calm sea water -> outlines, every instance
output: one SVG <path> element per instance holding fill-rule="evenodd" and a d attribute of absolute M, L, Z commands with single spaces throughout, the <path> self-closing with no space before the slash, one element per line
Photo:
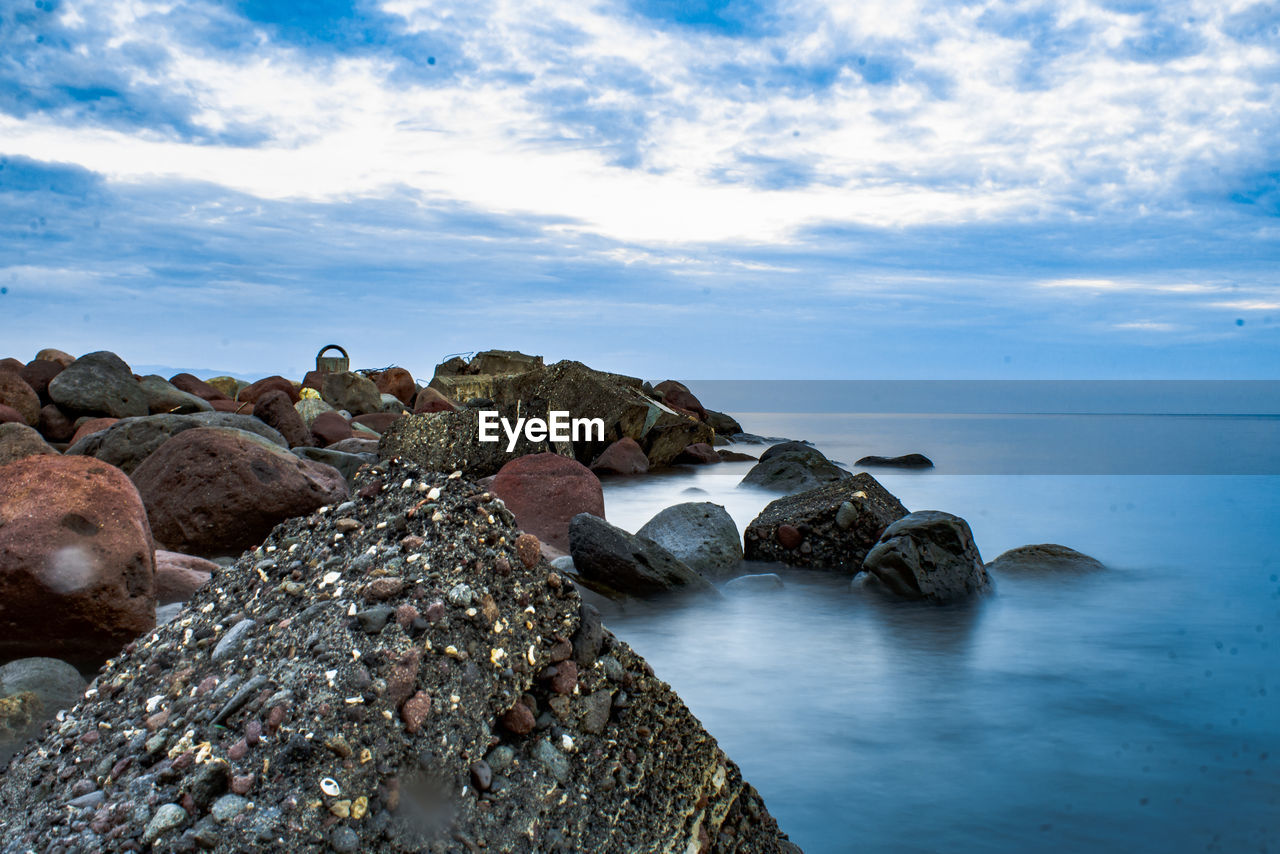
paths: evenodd
<path fill-rule="evenodd" d="M 950 416 L 740 414 L 751 432 L 810 439 L 833 459 L 848 463 L 867 453 L 926 452 L 939 466 L 929 472 L 872 471 L 910 509 L 944 509 L 968 519 L 985 559 L 1025 543 L 1059 542 L 1107 562 L 1113 571 L 1082 578 L 998 578 L 996 595 L 955 608 L 891 602 L 850 589 L 847 579 L 820 573 L 780 570 L 788 586 L 777 593 L 613 614 L 605 622 L 651 661 L 759 789 L 782 826 L 807 852 L 1280 851 L 1280 476 L 1232 473 L 1280 470 L 1280 418 L 1134 417 L 1122 419 Z M 740 462 L 605 483 L 606 511 L 613 522 L 633 531 L 662 507 L 690 499 L 724 503 L 741 528 L 775 495 L 736 485 L 751 464 Z"/>

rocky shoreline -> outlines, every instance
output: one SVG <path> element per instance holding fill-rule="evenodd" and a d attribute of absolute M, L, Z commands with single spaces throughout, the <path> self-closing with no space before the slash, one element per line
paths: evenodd
<path fill-rule="evenodd" d="M 760 573 L 760 562 L 842 573 L 883 595 L 942 602 L 988 592 L 992 580 L 964 519 L 936 511 L 910 512 L 868 473 L 852 474 L 805 443 L 754 437 L 673 379 L 657 384 L 502 350 L 446 361 L 425 386 L 400 367 L 356 373 L 332 362 L 300 380 L 135 376 L 117 355 L 46 350 L 30 362 L 0 360 L 0 656 L 0 741 L 17 754 L 0 780 L 5 852 L 129 850 L 440 851 L 796 851 L 737 768 L 652 668 L 602 626 L 592 602 L 772 589 L 782 581 Z M 751 461 L 742 483 L 780 493 L 741 534 L 721 506 L 694 502 L 667 507 L 634 534 L 607 522 L 600 478 L 640 476 L 656 468 Z M 484 444 L 475 440 L 480 410 L 527 418 L 558 410 L 602 420 L 604 437 Z M 1015 550 L 989 566 L 1003 570 L 1078 571 L 1101 566 L 1068 548 L 1046 545 Z M 770 445 L 758 459 L 727 446 Z M 105 661 L 89 688 L 66 661 L 91 674 Z"/>

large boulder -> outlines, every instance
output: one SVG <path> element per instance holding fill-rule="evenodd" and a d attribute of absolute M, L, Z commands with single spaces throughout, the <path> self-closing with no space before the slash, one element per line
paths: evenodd
<path fill-rule="evenodd" d="M 39 396 L 41 404 L 49 403 L 48 393 L 48 385 L 51 380 L 64 370 L 64 366 L 55 361 L 37 359 L 27 364 L 19 373 L 22 378 Z"/>
<path fill-rule="evenodd" d="M 638 536 L 646 537 L 664 548 L 682 562 L 710 580 L 717 581 L 736 575 L 744 557 L 741 537 L 735 523 L 723 506 L 708 502 L 689 502 L 668 507 L 658 513 L 636 532 Z"/>
<path fill-rule="evenodd" d="M 240 389 L 235 396 L 236 401 L 254 404 L 263 396 L 272 391 L 279 391 L 289 396 L 291 405 L 300 399 L 300 393 L 290 380 L 278 375 L 274 375 L 256 381 Z"/>
<path fill-rule="evenodd" d="M 48 392 L 51 400 L 68 413 L 99 415 L 122 418 L 149 414 L 147 396 L 126 363 L 115 354 L 107 351 L 99 351 L 83 355 L 49 382 Z"/>
<path fill-rule="evenodd" d="M 220 390 L 189 373 L 180 373 L 170 378 L 169 382 L 178 389 L 207 401 L 222 400 L 230 400 L 231 398 Z"/>
<path fill-rule="evenodd" d="M 286 523 L 268 541 L 274 553 L 250 552 L 196 593 L 180 619 L 162 626 L 102 670 L 93 695 L 15 761 L 0 781 L 6 843 L 25 851 L 111 850 L 117 841 L 147 840 L 147 850 L 242 850 L 440 851 L 534 851 L 795 852 L 741 773 L 652 667 L 604 627 L 570 582 L 521 549 L 509 514 L 472 482 L 385 464 L 367 473 L 355 508 Z M 85 791 L 84 781 L 98 767 L 112 779 L 82 822 L 68 803 Z M 409 479 L 440 491 L 437 514 L 414 510 L 422 500 L 418 490 L 379 489 Z M 416 541 L 411 564 L 379 522 Z M 332 579 L 293 579 L 296 565 L 323 566 Z M 124 715 L 135 725 L 99 727 Z"/>
<path fill-rule="evenodd" d="M 280 433 L 253 416 L 211 412 L 191 415 L 161 414 L 115 421 L 103 430 L 86 435 L 75 441 L 65 452 L 70 455 L 91 456 L 114 466 L 131 475 L 145 459 L 172 437 L 188 430 L 204 427 L 226 427 L 253 433 L 283 448 L 287 444 Z"/>
<path fill-rule="evenodd" d="M 353 437 L 352 424 L 336 410 L 329 410 L 318 414 L 312 421 L 310 428 L 316 446 L 325 447 Z"/>
<path fill-rule="evenodd" d="M 102 462 L 84 457 L 32 456 L 0 467 L 0 658 L 47 654 L 76 663 L 96 665 L 154 624 L 154 549 L 145 508 L 134 486 L 123 472 Z"/>
<path fill-rule="evenodd" d="M 359 415 L 378 412 L 381 408 L 381 393 L 375 383 L 358 373 L 349 371 L 329 373 L 324 376 L 321 392 L 322 398 L 337 410 L 345 410 L 353 415 Z"/>
<path fill-rule="evenodd" d="M 199 428 L 183 431 L 167 441 L 141 463 L 132 475 L 146 506 L 156 541 L 171 550 L 208 557 L 233 555 L 261 542 L 274 525 L 288 518 L 308 513 L 320 506 L 340 502 L 348 496 L 347 482 L 334 467 L 302 459 L 254 434 L 228 428 Z"/>
<path fill-rule="evenodd" d="M 138 381 L 147 400 L 149 411 L 153 413 L 168 413 L 183 414 L 213 411 L 213 406 L 203 398 L 179 389 L 159 375 L 148 375 Z"/>
<path fill-rule="evenodd" d="M 37 735 L 43 723 L 53 718 L 58 711 L 71 708 L 81 699 L 87 684 L 77 669 L 69 663 L 56 659 L 43 657 L 19 658 L 0 667 L 0 768 L 7 764 L 12 755 L 20 749 L 27 740 Z"/>
<path fill-rule="evenodd" d="M 378 373 L 374 379 L 375 384 L 380 394 L 390 394 L 394 396 L 402 403 L 407 406 L 411 406 L 417 391 L 417 387 L 413 377 L 410 372 L 403 368 L 397 366 Z"/>
<path fill-rule="evenodd" d="M 667 380 L 656 385 L 654 389 L 661 394 L 663 403 L 676 410 L 687 413 L 704 421 L 708 421 L 708 413 L 694 394 L 683 384 L 674 380 Z"/>
<path fill-rule="evenodd" d="M 863 560 L 889 525 L 907 515 L 906 507 L 869 474 L 860 473 L 843 480 L 777 499 L 765 507 L 744 532 L 746 560 L 771 561 L 794 566 L 856 573 L 861 569 Z"/>
<path fill-rule="evenodd" d="M 738 421 L 728 414 L 712 410 L 706 410 L 707 414 L 706 422 L 715 430 L 717 436 L 730 436 L 736 434 L 742 433 L 742 429 L 741 425 Z"/>
<path fill-rule="evenodd" d="M 156 598 L 159 605 L 188 601 L 197 590 L 210 580 L 220 569 L 217 564 L 199 557 L 158 549 L 155 554 L 156 566 Z"/>
<path fill-rule="evenodd" d="M 703 577 L 664 548 L 646 537 L 633 535 L 591 514 L 584 513 L 574 517 L 569 526 L 569 549 L 575 569 L 582 584 L 600 594 L 611 597 L 644 597 L 677 592 L 714 592 L 714 587 Z"/>
<path fill-rule="evenodd" d="M 0 368 L 0 404 L 6 405 L 19 413 L 27 425 L 33 427 L 38 423 L 41 404 L 40 399 L 36 392 L 22 377 L 18 371 Z"/>
<path fill-rule="evenodd" d="M 647 457 L 639 444 L 631 437 L 623 437 L 609 445 L 590 465 L 590 471 L 600 474 L 637 475 L 647 473 L 649 466 Z"/>
<path fill-rule="evenodd" d="M 352 419 L 353 426 L 358 425 L 366 428 L 380 435 L 385 432 L 390 425 L 405 414 L 399 411 L 394 412 L 382 412 L 359 415 Z"/>
<path fill-rule="evenodd" d="M 514 448 L 508 452 L 508 438 L 501 428 L 497 429 L 498 442 L 479 442 L 480 416 L 478 410 L 462 409 L 405 416 L 393 422 L 381 438 L 379 454 L 384 458 L 398 457 L 412 461 L 427 471 L 443 472 L 462 471 L 472 477 L 480 478 L 495 474 L 507 463 L 519 457 L 548 451 L 567 456 L 573 454 L 569 443 L 529 440 L 521 433 Z M 530 404 L 521 408 L 521 416 L 547 418 L 545 406 Z M 494 406 L 500 417 L 506 417 L 514 425 L 516 421 L 516 407 L 505 408 Z"/>
<path fill-rule="evenodd" d="M 12 423 L 21 424 L 27 427 L 25 417 L 15 409 L 4 404 L 0 404 L 0 423 Z"/>
<path fill-rule="evenodd" d="M 849 479 L 853 475 L 831 462 L 817 449 L 799 442 L 788 442 L 771 447 L 762 454 L 759 461 L 742 479 L 741 484 L 756 486 L 774 491 L 795 492 L 813 489 L 822 485 Z"/>
<path fill-rule="evenodd" d="M 0 466 L 17 460 L 36 455 L 55 455 L 59 453 L 45 441 L 38 431 L 20 422 L 0 423 Z"/>
<path fill-rule="evenodd" d="M 1094 558 L 1068 547 L 1056 544 L 1037 544 L 1022 546 L 1006 551 L 985 566 L 988 572 L 1015 574 L 1069 573 L 1088 573 L 1106 570 L 1106 566 Z"/>
<path fill-rule="evenodd" d="M 906 598 L 945 602 L 984 592 L 990 587 L 990 580 L 967 522 L 962 518 L 940 511 L 916 511 L 895 522 L 886 529 L 877 544 L 865 558 L 862 567 L 892 593 Z"/>
<path fill-rule="evenodd" d="M 306 426 L 310 429 L 318 416 L 326 412 L 335 412 L 334 408 L 318 397 L 310 398 L 306 396 L 293 405 Z"/>
<path fill-rule="evenodd" d="M 228 375 L 209 378 L 207 384 L 217 390 L 227 398 L 233 400 L 239 400 L 240 392 L 252 384 Z M 274 386 L 274 380 L 284 379 L 282 377 L 269 378 L 272 382 L 259 387 L 261 391 Z"/>
<path fill-rule="evenodd" d="M 414 401 L 413 408 L 415 414 L 445 411 L 453 411 L 459 408 L 456 404 L 435 388 L 427 387 L 419 391 Z"/>
<path fill-rule="evenodd" d="M 271 390 L 257 399 L 254 406 L 254 416 L 280 433 L 291 448 L 314 445 L 314 440 L 311 432 L 296 408 L 294 402 L 286 392 L 279 390 Z"/>
<path fill-rule="evenodd" d="M 541 541 L 561 550 L 568 550 L 570 521 L 581 512 L 599 517 L 605 516 L 603 493 L 600 481 L 589 469 L 571 458 L 557 454 L 545 452 L 521 457 L 505 464 L 498 472 L 491 486 L 491 491 L 498 495 L 512 512 L 520 528 L 537 536 Z"/>
<path fill-rule="evenodd" d="M 75 431 L 70 440 L 71 446 L 75 447 L 83 438 L 105 431 L 122 419 L 110 417 L 83 417 L 75 421 Z"/>

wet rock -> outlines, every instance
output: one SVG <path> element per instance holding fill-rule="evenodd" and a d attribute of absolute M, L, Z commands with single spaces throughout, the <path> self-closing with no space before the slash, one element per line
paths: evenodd
<path fill-rule="evenodd" d="M 886 529 L 875 547 L 865 558 L 863 568 L 877 579 L 891 592 L 902 597 L 943 602 L 986 591 L 991 583 L 967 522 L 961 518 L 941 511 L 916 511 L 896 521 Z"/>
<path fill-rule="evenodd" d="M 1016 574 L 1053 573 L 1087 573 L 1105 570 L 1106 566 L 1094 558 L 1065 546 L 1054 544 L 1038 544 L 1023 546 L 1008 550 L 986 565 L 988 572 Z"/>
<path fill-rule="evenodd" d="M 321 397 L 337 410 L 345 410 L 354 415 L 360 415 L 379 412 L 381 405 L 380 393 L 375 383 L 358 373 L 347 371 L 325 374 L 321 388 Z"/>
<path fill-rule="evenodd" d="M 155 584 L 157 604 L 165 604 L 186 601 L 218 571 L 218 566 L 212 562 L 196 557 L 164 550 L 157 550 L 155 554 L 156 566 L 156 580 Z"/>
<path fill-rule="evenodd" d="M 733 575 L 743 560 L 742 542 L 736 525 L 723 506 L 707 502 L 692 502 L 675 505 L 662 510 L 637 531 L 637 535 L 649 538 L 664 548 L 682 562 L 708 579 L 719 580 Z"/>
<path fill-rule="evenodd" d="M 742 433 L 742 427 L 734 418 L 724 413 L 711 410 L 706 410 L 707 414 L 706 422 L 715 430 L 716 435 L 727 437 L 736 434 Z"/>
<path fill-rule="evenodd" d="M 593 515 L 582 513 L 572 519 L 569 532 L 569 548 L 580 580 L 587 587 L 606 596 L 648 596 L 672 592 L 710 592 L 715 590 L 708 581 L 661 546 L 646 537 L 635 536 Z"/>
<path fill-rule="evenodd" d="M 0 482 L 0 638 L 0 656 L 52 655 L 75 663 L 97 663 L 154 625 L 155 606 L 153 545 L 144 506 L 135 487 L 120 470 L 88 458 L 44 455 L 25 458 L 4 466 Z"/>
<path fill-rule="evenodd" d="M 27 426 L 33 427 L 38 423 L 41 404 L 39 396 L 21 376 L 18 371 L 0 368 L 0 404 L 6 405 L 19 413 Z"/>
<path fill-rule="evenodd" d="M 558 549 L 567 549 L 569 525 L 574 516 L 585 512 L 602 518 L 605 512 L 602 487 L 598 478 L 584 466 L 571 458 L 551 453 L 542 453 L 521 457 L 505 464 L 498 472 L 491 489 L 515 516 L 517 525 Z"/>
<path fill-rule="evenodd" d="M 751 455 L 739 452 L 718 449 L 717 454 L 721 462 L 755 462 L 759 459 Z"/>
<path fill-rule="evenodd" d="M 863 457 L 856 462 L 856 466 L 868 466 L 910 468 L 931 468 L 934 464 L 928 457 L 917 453 L 891 457 L 871 455 Z"/>
<path fill-rule="evenodd" d="M 0 424 L 0 466 L 18 460 L 37 455 L 57 455 L 57 451 L 46 442 L 36 430 L 23 423 L 6 422 Z"/>
<path fill-rule="evenodd" d="M 79 701 L 88 685 L 75 667 L 58 659 L 36 657 L 19 659 L 0 666 L 0 766 L 6 763 L 23 742 L 35 735 L 44 721 L 52 719 L 59 710 L 71 708 Z"/>
<path fill-rule="evenodd" d="M 843 480 L 773 501 L 753 520 L 744 533 L 746 559 L 752 561 L 774 561 L 788 565 L 856 573 L 886 527 L 907 514 L 906 508 L 869 474 L 860 473 Z"/>
<path fill-rule="evenodd" d="M 631 437 L 624 437 L 609 445 L 590 465 L 591 472 L 624 475 L 634 475 L 647 473 L 649 466 L 648 459 L 640 445 Z"/>
<path fill-rule="evenodd" d="M 722 461 L 717 451 L 708 443 L 696 443 L 686 447 L 675 460 L 676 463 L 682 463 L 700 465 L 716 464 Z"/>
<path fill-rule="evenodd" d="M 49 395 L 52 401 L 68 413 L 100 414 L 118 418 L 148 415 L 149 411 L 146 395 L 127 364 L 112 352 L 98 351 L 81 357 L 49 382 Z"/>
<path fill-rule="evenodd" d="M 290 448 L 313 446 L 314 442 L 311 432 L 294 406 L 294 402 L 288 394 L 279 390 L 270 390 L 258 397 L 254 407 L 254 416 L 280 433 Z"/>
<path fill-rule="evenodd" d="M 828 460 L 818 449 L 798 442 L 788 442 L 771 447 L 762 454 L 759 461 L 742 480 L 742 484 L 756 486 L 776 491 L 797 492 L 813 489 L 824 484 L 846 480 L 853 475 Z"/>
<path fill-rule="evenodd" d="M 780 577 L 775 573 L 763 573 L 740 576 L 727 582 L 722 589 L 726 594 L 749 594 L 774 592 L 784 589 L 785 585 Z"/>

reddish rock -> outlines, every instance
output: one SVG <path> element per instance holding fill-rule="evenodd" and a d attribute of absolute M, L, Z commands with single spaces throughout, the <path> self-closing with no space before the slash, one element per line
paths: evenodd
<path fill-rule="evenodd" d="M 311 370 L 306 373 L 302 382 L 302 388 L 307 388 L 312 389 L 318 392 L 322 389 L 324 378 L 329 372 L 316 370 Z"/>
<path fill-rule="evenodd" d="M 255 411 L 254 405 L 247 402 L 243 402 L 233 401 L 225 397 L 218 399 L 213 399 L 208 401 L 215 411 L 236 413 L 240 414 L 253 415 Z"/>
<path fill-rule="evenodd" d="M 373 580 L 364 586 L 363 593 L 366 598 L 375 601 L 384 601 L 399 595 L 404 589 L 404 579 L 393 577 L 381 577 Z"/>
<path fill-rule="evenodd" d="M 241 389 L 236 398 L 239 402 L 254 403 L 269 391 L 278 390 L 284 392 L 289 396 L 291 405 L 300 399 L 299 391 L 294 387 L 293 383 L 281 376 L 277 375 L 261 379 Z"/>
<path fill-rule="evenodd" d="M 563 660 L 555 666 L 556 672 L 550 681 L 550 688 L 558 694 L 571 695 L 578 682 L 578 673 L 576 661 L 570 660 Z"/>
<path fill-rule="evenodd" d="M 314 445 L 314 438 L 287 394 L 279 390 L 271 390 L 260 396 L 253 406 L 253 414 L 265 423 L 275 429 L 284 437 L 290 448 Z"/>
<path fill-rule="evenodd" d="M 16 370 L 0 366 L 0 403 L 13 409 L 21 415 L 25 424 L 33 427 L 38 424 L 41 403 L 38 395 Z"/>
<path fill-rule="evenodd" d="M 518 736 L 526 735 L 531 732 L 536 724 L 536 720 L 531 710 L 522 702 L 518 702 L 507 712 L 502 716 L 502 726 L 511 733 Z"/>
<path fill-rule="evenodd" d="M 384 413 L 373 413 L 356 416 L 352 419 L 352 423 L 364 426 L 380 434 L 386 431 L 391 423 L 403 416 L 403 413 L 395 412 L 388 412 Z"/>
<path fill-rule="evenodd" d="M 101 417 L 99 418 L 90 418 L 79 423 L 70 441 L 73 444 L 88 435 L 105 430 L 114 424 L 118 422 L 119 419 L 111 417 Z"/>
<path fill-rule="evenodd" d="M 436 389 L 428 387 L 423 389 L 417 394 L 413 407 L 415 414 L 445 411 L 455 411 L 460 408 Z"/>
<path fill-rule="evenodd" d="M 795 549 L 800 545 L 803 539 L 802 535 L 798 529 L 793 526 L 786 524 L 782 524 L 777 527 L 775 534 L 777 542 L 784 548 L 789 549 Z"/>
<path fill-rule="evenodd" d="M 255 774 L 251 774 L 232 776 L 229 786 L 231 791 L 235 794 L 243 796 L 248 794 L 251 790 L 255 781 Z"/>
<path fill-rule="evenodd" d="M 410 649 L 399 658 L 386 677 L 386 693 L 387 701 L 393 708 L 397 708 L 407 700 L 414 691 L 416 684 L 421 661 L 420 653 L 415 649 Z"/>
<path fill-rule="evenodd" d="M 156 596 L 158 604 L 187 601 L 195 591 L 208 582 L 212 575 L 219 571 L 218 565 L 204 559 L 171 551 L 157 550 L 155 554 L 156 570 Z"/>
<path fill-rule="evenodd" d="M 26 420 L 24 416 L 15 409 L 7 405 L 0 404 L 0 423 L 17 423 L 26 425 Z"/>
<path fill-rule="evenodd" d="M 20 375 L 37 394 L 40 398 L 42 403 L 49 403 L 48 387 L 51 380 L 64 370 L 64 366 L 59 363 L 48 360 L 33 360 L 20 370 Z"/>
<path fill-rule="evenodd" d="M 227 395 L 207 383 L 188 373 L 180 373 L 170 378 L 169 382 L 180 390 L 194 395 L 212 403 L 213 401 L 230 399 Z"/>
<path fill-rule="evenodd" d="M 517 555 L 525 567 L 531 567 L 537 564 L 542 554 L 542 544 L 534 534 L 524 533 L 517 537 L 515 545 Z"/>
<path fill-rule="evenodd" d="M 611 443 L 590 466 L 591 472 L 627 475 L 645 474 L 648 470 L 648 460 L 644 451 L 636 441 L 628 436 Z"/>
<path fill-rule="evenodd" d="M 408 699 L 401 708 L 401 715 L 404 722 L 406 731 L 410 734 L 417 734 L 430 711 L 430 696 L 424 691 L 418 691 L 415 695 Z"/>
<path fill-rule="evenodd" d="M 352 431 L 349 422 L 335 410 L 319 414 L 312 423 L 311 430 L 317 446 L 326 447 L 343 440 L 352 438 Z"/>
<path fill-rule="evenodd" d="M 24 363 L 17 359 L 12 357 L 7 357 L 0 360 L 0 371 L 8 370 L 17 373 L 24 367 Z"/>
<path fill-rule="evenodd" d="M 415 382 L 409 371 L 400 367 L 393 367 L 378 374 L 374 379 L 376 385 L 380 393 L 393 395 L 408 407 L 414 399 L 417 390 Z"/>
<path fill-rule="evenodd" d="M 68 353 L 55 348 L 46 348 L 39 351 L 34 358 L 38 361 L 51 361 L 61 364 L 64 368 L 72 364 L 76 359 Z"/>
<path fill-rule="evenodd" d="M 713 447 L 705 443 L 695 443 L 687 446 L 676 459 L 676 463 L 687 463 L 703 465 L 721 462 L 721 458 Z"/>
<path fill-rule="evenodd" d="M 202 556 L 235 555 L 260 543 L 275 525 L 289 518 L 310 513 L 321 505 L 339 503 L 348 497 L 347 483 L 336 468 L 301 458 L 270 443 L 231 429 L 197 428 L 181 432 L 156 449 L 132 474 L 144 501 L 156 540 L 168 548 Z"/>
<path fill-rule="evenodd" d="M 705 422 L 708 418 L 708 413 L 697 398 L 688 388 L 678 381 L 668 380 L 655 385 L 655 389 L 663 394 L 663 403 L 672 408 L 685 411 Z"/>
<path fill-rule="evenodd" d="M 514 515 L 520 528 L 561 549 L 568 549 L 568 523 L 580 512 L 602 517 L 604 513 L 603 493 L 599 479 L 587 468 L 571 458 L 547 452 L 520 457 L 505 464 L 499 471 L 492 484 L 492 491 L 501 498 Z"/>
<path fill-rule="evenodd" d="M 82 664 L 98 664 L 154 625 L 154 549 L 144 506 L 134 485 L 120 470 L 88 457 L 34 456 L 8 464 L 0 475 L 0 659 L 47 655 Z"/>
<path fill-rule="evenodd" d="M 745 462 L 747 461 L 756 462 L 759 458 L 749 454 L 721 449 L 717 449 L 717 454 L 721 462 Z"/>
<path fill-rule="evenodd" d="M 56 405 L 49 404 L 41 408 L 38 429 L 45 438 L 52 442 L 69 442 L 76 432 L 74 421 Z"/>

